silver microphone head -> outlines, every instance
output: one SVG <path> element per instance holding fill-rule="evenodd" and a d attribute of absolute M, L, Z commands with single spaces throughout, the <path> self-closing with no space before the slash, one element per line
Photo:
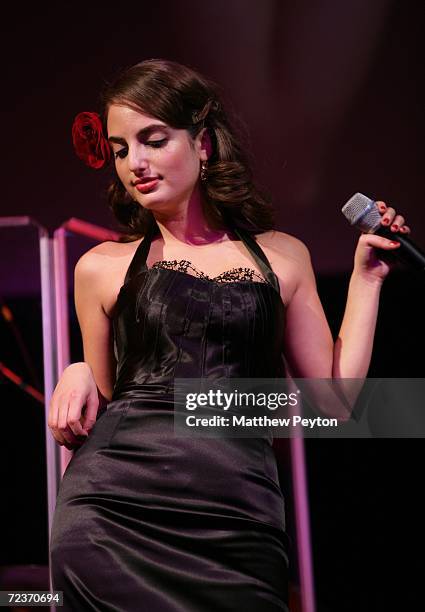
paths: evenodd
<path fill-rule="evenodd" d="M 342 212 L 349 222 L 361 231 L 365 233 L 374 233 L 381 225 L 381 216 L 375 201 L 360 193 L 356 193 L 350 198 L 342 208 Z"/>

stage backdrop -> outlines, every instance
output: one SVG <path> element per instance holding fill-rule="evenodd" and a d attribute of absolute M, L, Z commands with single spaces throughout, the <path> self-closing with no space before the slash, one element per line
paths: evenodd
<path fill-rule="evenodd" d="M 249 132 L 257 179 L 272 196 L 278 212 L 279 229 L 295 234 L 309 245 L 317 272 L 334 273 L 350 269 L 357 236 L 340 213 L 341 206 L 356 190 L 387 201 L 405 213 L 419 243 L 425 244 L 424 183 L 421 179 L 424 133 L 423 63 L 425 42 L 423 2 L 397 2 L 393 0 L 333 0 L 289 2 L 285 0 L 217 0 L 210 2 L 159 0 L 119 5 L 92 2 L 79 9 L 74 3 L 61 3 L 60 9 L 38 4 L 25 9 L 10 7 L 9 20 L 3 19 L 1 36 L 3 101 L 6 110 L 2 124 L 3 177 L 0 215 L 30 214 L 52 230 L 71 216 L 107 226 L 113 222 L 104 199 L 107 175 L 85 167 L 74 155 L 71 144 L 71 127 L 74 116 L 82 110 L 97 110 L 99 87 L 122 68 L 147 58 L 160 57 L 187 63 L 220 83 L 224 97 Z M 2 294 L 37 291 L 36 276 L 24 274 L 34 256 L 26 247 L 26 233 L 1 231 L 3 259 L 7 254 L 8 264 L 0 266 L 0 283 Z"/>

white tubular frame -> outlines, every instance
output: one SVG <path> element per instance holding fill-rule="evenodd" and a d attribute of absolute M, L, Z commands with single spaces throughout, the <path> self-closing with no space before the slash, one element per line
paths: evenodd
<path fill-rule="evenodd" d="M 48 426 L 48 414 L 50 400 L 57 380 L 56 337 L 56 324 L 54 304 L 55 288 L 55 281 L 53 267 L 53 241 L 49 237 L 47 229 L 29 216 L 0 217 L 0 228 L 7 227 L 25 227 L 32 226 L 38 228 L 39 242 L 40 270 L 42 310 L 42 328 L 44 373 L 45 421 L 45 448 L 47 479 L 48 533 L 49 541 L 53 516 L 60 479 L 59 466 L 60 462 L 58 446 L 55 441 Z M 54 611 L 55 607 L 51 605 L 50 609 Z"/>

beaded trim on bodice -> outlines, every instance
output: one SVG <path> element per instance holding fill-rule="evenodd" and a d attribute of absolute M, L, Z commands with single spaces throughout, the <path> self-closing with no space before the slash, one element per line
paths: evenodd
<path fill-rule="evenodd" d="M 241 282 L 246 281 L 250 282 L 257 281 L 255 282 L 269 283 L 264 278 L 253 269 L 245 267 L 236 267 L 223 272 L 217 276 L 211 277 L 194 267 L 190 261 L 186 260 L 161 260 L 152 264 L 152 268 L 161 268 L 173 270 L 198 277 L 207 280 L 219 283 L 240 281 Z"/>

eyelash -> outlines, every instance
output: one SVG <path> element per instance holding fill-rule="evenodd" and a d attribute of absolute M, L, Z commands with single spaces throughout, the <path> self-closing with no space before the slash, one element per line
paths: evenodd
<path fill-rule="evenodd" d="M 151 146 L 153 148 L 160 148 L 166 144 L 168 138 L 164 138 L 159 140 L 148 141 L 145 143 L 147 146 Z M 114 153 L 114 155 L 115 159 L 120 158 L 122 159 L 124 157 L 123 153 L 127 153 L 127 149 L 124 148 Z"/>

